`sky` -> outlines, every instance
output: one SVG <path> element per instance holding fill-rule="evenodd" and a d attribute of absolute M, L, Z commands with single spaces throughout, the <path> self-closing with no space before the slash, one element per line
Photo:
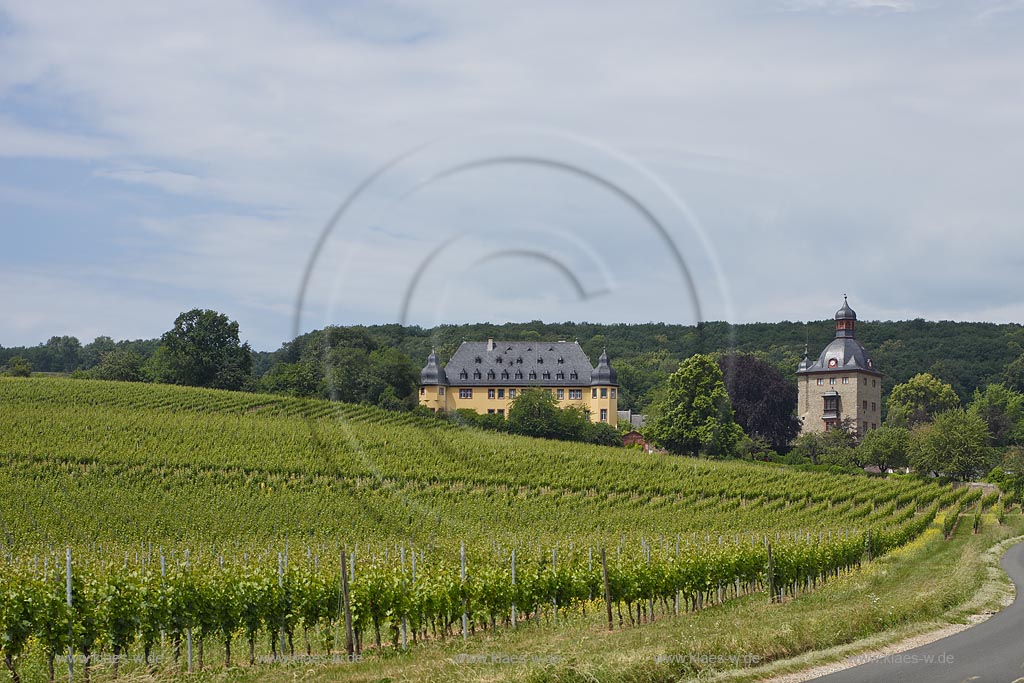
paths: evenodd
<path fill-rule="evenodd" d="M 159 337 L 185 309 L 212 308 L 239 322 L 243 338 L 259 350 L 273 350 L 299 332 L 331 324 L 545 321 L 647 322 L 819 320 L 831 316 L 846 293 L 861 319 L 1021 321 L 1024 315 L 1020 286 L 1024 252 L 1024 40 L 1024 2 L 897 0 L 723 0 L 712 2 L 295 2 L 0 2 L 0 346 L 37 344 L 54 335 L 130 339 Z"/>

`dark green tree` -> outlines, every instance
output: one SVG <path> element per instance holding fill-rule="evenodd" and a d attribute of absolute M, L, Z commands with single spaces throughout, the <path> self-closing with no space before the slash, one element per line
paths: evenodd
<path fill-rule="evenodd" d="M 1024 421 L 1024 395 L 1001 384 L 990 384 L 984 390 L 976 389 L 973 399 L 968 408 L 969 412 L 980 417 L 985 421 L 990 435 L 991 445 L 999 447 L 1022 443 L 1022 421 Z"/>
<path fill-rule="evenodd" d="M 508 416 L 509 430 L 513 433 L 535 437 L 557 439 L 571 439 L 579 436 L 574 429 L 566 429 L 569 421 L 550 391 L 545 389 L 526 389 L 519 392 L 511 404 Z"/>
<path fill-rule="evenodd" d="M 5 367 L 5 374 L 14 377 L 29 377 L 33 372 L 32 364 L 26 358 L 19 356 L 15 356 L 9 359 Z"/>
<path fill-rule="evenodd" d="M 961 480 L 966 480 L 981 472 L 988 472 L 993 465 L 994 451 L 988 445 L 989 435 L 984 420 L 979 416 L 958 408 L 937 414 L 930 424 L 922 424 L 912 432 L 908 453 L 909 463 L 920 473 L 940 473 Z"/>
<path fill-rule="evenodd" d="M 887 402 L 887 420 L 890 425 L 911 428 L 929 421 L 938 413 L 960 407 L 959 398 L 951 386 L 928 373 L 920 373 L 893 388 Z"/>
<path fill-rule="evenodd" d="M 78 339 L 72 336 L 54 336 L 47 341 L 45 347 L 45 354 L 48 360 L 47 370 L 53 372 L 63 372 L 70 373 L 78 367 L 81 345 Z"/>
<path fill-rule="evenodd" d="M 770 364 L 750 354 L 725 354 L 720 357 L 718 362 L 734 413 L 735 420 L 748 436 L 763 439 L 777 452 L 786 452 L 791 441 L 800 433 L 800 424 L 795 415 L 798 397 L 798 391 L 796 385 Z"/>
<path fill-rule="evenodd" d="M 240 342 L 238 323 L 229 320 L 227 316 L 212 310 L 193 309 L 178 316 L 174 323 L 174 327 L 162 336 L 160 348 L 147 364 L 150 372 L 155 380 L 176 384 L 223 389 L 242 389 L 250 379 L 252 358 L 249 346 Z"/>
<path fill-rule="evenodd" d="M 95 379 L 133 382 L 142 381 L 144 377 L 142 372 L 143 362 L 142 356 L 131 350 L 114 349 L 104 354 L 99 364 L 88 373 Z"/>
<path fill-rule="evenodd" d="M 644 434 L 673 453 L 696 455 L 703 454 L 713 457 L 731 456 L 743 435 L 742 429 L 735 423 L 728 393 L 725 387 L 721 370 L 711 355 L 697 354 L 684 361 L 676 372 L 669 377 L 664 393 L 652 408 Z"/>
<path fill-rule="evenodd" d="M 869 431 L 862 437 L 861 442 L 857 448 L 859 461 L 864 465 L 876 465 L 883 472 L 890 468 L 905 467 L 908 463 L 908 451 L 910 446 L 911 432 L 905 428 L 888 425 L 884 425 L 876 429 Z"/>

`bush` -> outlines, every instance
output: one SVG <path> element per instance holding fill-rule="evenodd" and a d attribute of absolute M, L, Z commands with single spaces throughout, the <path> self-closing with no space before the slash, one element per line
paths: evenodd
<path fill-rule="evenodd" d="M 9 376 L 16 377 L 29 377 L 32 373 L 32 364 L 25 358 L 21 356 L 14 356 L 8 360 L 7 364 L 4 369 L 5 373 Z"/>

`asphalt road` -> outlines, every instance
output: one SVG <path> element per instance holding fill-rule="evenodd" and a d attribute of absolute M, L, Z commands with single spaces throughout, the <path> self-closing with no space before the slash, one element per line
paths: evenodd
<path fill-rule="evenodd" d="M 982 623 L 951 636 L 909 651 L 834 673 L 814 680 L 823 683 L 960 683 L 1001 683 L 1024 682 L 1024 599 L 1020 596 L 1024 587 L 1024 542 L 1011 547 L 1000 563 L 1017 587 L 1017 597 L 1011 605 Z"/>

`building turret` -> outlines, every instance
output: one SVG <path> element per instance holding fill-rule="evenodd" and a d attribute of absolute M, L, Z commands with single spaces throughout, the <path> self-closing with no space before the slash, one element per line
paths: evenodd
<path fill-rule="evenodd" d="M 842 307 L 835 313 L 836 327 L 836 337 L 851 338 L 855 338 L 856 314 L 854 310 L 849 307 L 846 296 L 844 294 L 844 302 Z"/>
<path fill-rule="evenodd" d="M 435 350 L 432 350 L 427 360 L 427 364 L 421 371 L 421 385 L 446 385 L 448 384 L 444 368 L 439 365 Z"/>
<path fill-rule="evenodd" d="M 599 358 L 598 364 L 592 373 L 592 377 L 591 386 L 597 386 L 604 385 L 609 386 L 613 385 L 617 386 L 617 372 L 611 365 L 605 349 Z"/>

